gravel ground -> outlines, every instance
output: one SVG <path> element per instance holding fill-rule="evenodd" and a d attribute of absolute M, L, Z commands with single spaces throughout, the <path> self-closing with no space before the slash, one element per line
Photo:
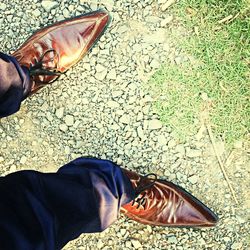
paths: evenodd
<path fill-rule="evenodd" d="M 233 186 L 236 191 L 240 204 L 236 205 L 232 198 L 227 185 L 217 163 L 213 149 L 206 131 L 190 138 L 184 145 L 179 142 L 170 128 L 162 125 L 152 107 L 152 99 L 144 87 L 148 77 L 168 58 L 180 64 L 180 51 L 171 39 L 171 32 L 179 29 L 166 0 L 121 0 L 115 1 L 111 0 L 101 1 L 102 5 L 94 1 L 41 1 L 35 0 L 17 1 L 2 0 L 0 4 L 0 50 L 6 53 L 11 53 L 37 29 L 53 22 L 102 7 L 107 9 L 113 17 L 112 24 L 90 54 L 51 86 L 43 89 L 40 93 L 25 101 L 19 113 L 0 121 L 0 174 L 4 175 L 21 169 L 35 169 L 41 171 L 53 171 L 66 162 L 82 155 L 90 155 L 111 160 L 141 173 L 155 172 L 159 175 L 184 187 L 219 214 L 220 221 L 217 227 L 210 229 L 185 229 L 144 226 L 129 220 L 122 215 L 118 221 L 103 233 L 84 235 L 68 244 L 64 249 L 207 249 L 248 249 L 249 237 L 250 188 L 249 177 L 249 155 L 246 149 L 247 145 L 241 142 L 237 142 L 226 167 Z M 226 159 L 229 154 L 224 148 L 223 143 L 218 141 L 217 146 L 222 159 Z"/>

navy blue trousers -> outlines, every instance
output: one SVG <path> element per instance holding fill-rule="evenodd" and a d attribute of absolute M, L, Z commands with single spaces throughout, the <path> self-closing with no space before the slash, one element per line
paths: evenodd
<path fill-rule="evenodd" d="M 16 112 L 20 109 L 21 103 L 28 95 L 31 90 L 32 80 L 30 79 L 29 72 L 27 68 L 21 66 L 14 57 L 5 54 L 0 51 L 0 118 L 8 116 Z"/>
<path fill-rule="evenodd" d="M 101 232 L 114 222 L 118 216 L 120 206 L 129 202 L 134 198 L 135 194 L 129 179 L 124 175 L 119 166 L 109 161 L 90 158 L 79 158 L 60 168 L 57 173 L 42 173 L 35 171 L 28 170 L 16 172 L 0 178 L 0 195 L 1 199 L 0 208 L 0 249 L 3 250 L 51 250 L 60 249 L 69 241 L 76 238 L 82 233 L 88 233 Z"/>

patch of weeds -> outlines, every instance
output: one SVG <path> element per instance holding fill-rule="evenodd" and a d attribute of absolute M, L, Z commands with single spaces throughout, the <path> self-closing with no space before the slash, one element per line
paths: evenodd
<path fill-rule="evenodd" d="M 196 133 L 199 123 L 199 115 L 203 107 L 200 95 L 204 92 L 212 102 L 212 108 L 210 112 L 210 117 L 213 129 L 217 136 L 223 137 L 228 144 L 232 144 L 236 140 L 243 139 L 250 127 L 250 110 L 249 106 L 250 88 L 249 76 L 250 54 L 250 10 L 248 1 L 240 0 L 233 1 L 227 0 L 218 1 L 214 0 L 187 1 L 183 0 L 176 4 L 174 8 L 175 15 L 187 31 L 187 36 L 179 36 L 175 32 L 173 35 L 176 47 L 181 47 L 185 55 L 189 55 L 189 59 L 180 65 L 178 65 L 168 62 L 158 71 L 152 77 L 148 83 L 153 94 L 157 97 L 155 106 L 158 111 L 162 121 L 171 126 L 182 139 L 191 133 Z M 228 16 L 228 20 L 224 19 Z"/>

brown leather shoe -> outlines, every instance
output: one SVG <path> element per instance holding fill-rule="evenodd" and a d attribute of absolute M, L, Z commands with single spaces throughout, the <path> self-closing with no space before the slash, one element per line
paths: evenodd
<path fill-rule="evenodd" d="M 48 27 L 43 28 L 30 37 L 18 50 L 13 53 L 13 55 L 21 65 L 27 67 L 33 80 L 33 84 L 31 92 L 33 93 L 45 85 L 53 82 L 63 73 L 67 71 L 70 67 L 77 63 L 90 49 L 100 37 L 110 22 L 110 17 L 108 13 L 102 10 L 100 10 L 77 17 L 59 22 Z"/>
<path fill-rule="evenodd" d="M 157 180 L 155 175 L 152 174 L 154 178 L 150 177 L 150 174 L 144 177 L 139 175 L 134 172 L 123 169 L 123 171 L 130 180 L 136 193 L 136 198 L 128 204 L 122 206 L 121 211 L 123 213 L 131 219 L 144 224 L 163 226 L 166 226 L 205 227 L 215 226 L 219 218 L 207 207 L 197 199 L 180 187 L 170 182 L 163 180 Z"/>

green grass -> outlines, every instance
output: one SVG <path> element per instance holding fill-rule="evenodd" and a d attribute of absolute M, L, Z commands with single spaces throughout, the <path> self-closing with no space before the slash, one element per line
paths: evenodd
<path fill-rule="evenodd" d="M 212 107 L 210 111 L 210 119 L 213 130 L 217 136 L 222 136 L 230 146 L 234 141 L 243 139 L 246 135 L 250 126 L 250 115 L 249 102 L 250 92 L 249 75 L 250 53 L 250 5 L 249 1 L 239 0 L 208 0 L 192 1 L 182 0 L 172 8 L 179 23 L 186 31 L 186 36 L 180 35 L 176 32 L 172 33 L 174 43 L 177 48 L 182 48 L 183 52 L 192 59 L 178 65 L 168 62 L 158 71 L 152 77 L 149 82 L 149 85 L 153 95 L 157 96 L 155 106 L 163 122 L 171 126 L 181 139 L 185 139 L 188 135 L 197 133 L 197 130 L 200 126 L 200 114 L 204 106 L 204 102 L 201 97 L 201 93 L 206 93 L 212 102 Z M 221 24 L 217 22 L 230 15 L 237 16 L 234 20 Z"/>

